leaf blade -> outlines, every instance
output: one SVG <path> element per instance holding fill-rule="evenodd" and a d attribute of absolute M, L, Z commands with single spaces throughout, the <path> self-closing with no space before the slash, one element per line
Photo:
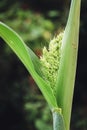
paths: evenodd
<path fill-rule="evenodd" d="M 48 103 L 51 108 L 57 107 L 57 104 L 56 99 L 54 95 L 50 86 L 39 76 L 34 67 L 35 62 L 33 65 L 34 60 L 33 63 L 31 59 L 33 55 L 34 59 L 36 58 L 37 64 L 38 60 L 36 56 L 35 56 L 33 52 L 29 49 L 29 51 L 31 51 L 29 54 L 28 49 L 27 47 L 23 41 L 18 35 L 18 34 L 6 25 L 4 23 L 0 22 L 0 37 L 3 38 L 3 39 L 10 47 L 16 54 L 25 66 L 29 72 L 30 73 L 37 84 L 39 88 L 43 94 Z"/>
<path fill-rule="evenodd" d="M 62 43 L 61 54 L 60 66 L 58 74 L 57 84 L 56 91 L 57 91 L 56 95 L 59 105 L 63 110 L 63 114 L 65 122 L 66 128 L 66 130 L 69 130 L 70 119 L 71 115 L 72 102 L 73 96 L 74 86 L 75 80 L 76 68 L 77 60 L 78 46 L 79 30 L 79 24 L 80 12 L 80 8 L 81 0 L 75 1 L 77 0 L 72 0 L 69 16 L 69 17 L 66 28 L 65 29 L 64 35 Z"/>
<path fill-rule="evenodd" d="M 42 77 L 43 73 L 42 75 L 41 68 L 41 64 L 39 59 L 32 50 L 28 47 L 27 48 L 29 53 L 32 61 L 34 65 L 34 67 L 37 73 Z"/>

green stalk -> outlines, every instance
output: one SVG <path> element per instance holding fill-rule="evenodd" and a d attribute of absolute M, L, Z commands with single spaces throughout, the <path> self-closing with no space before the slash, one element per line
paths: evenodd
<path fill-rule="evenodd" d="M 65 125 L 62 113 L 61 114 L 61 109 L 57 108 L 59 109 L 55 109 L 53 112 L 53 130 L 65 130 Z"/>
<path fill-rule="evenodd" d="M 78 45 L 79 29 L 80 10 L 80 8 L 81 0 L 72 0 L 71 5 L 69 16 L 66 28 L 65 29 L 62 43 L 61 52 L 61 56 L 60 65 L 58 73 L 58 78 L 56 86 L 56 96 L 58 104 L 59 107 L 62 108 L 63 114 L 66 130 L 69 130 L 70 124 L 71 111 L 72 105 L 73 94 L 75 78 L 76 70 L 77 59 Z M 63 130 L 62 128 L 61 130 Z"/>

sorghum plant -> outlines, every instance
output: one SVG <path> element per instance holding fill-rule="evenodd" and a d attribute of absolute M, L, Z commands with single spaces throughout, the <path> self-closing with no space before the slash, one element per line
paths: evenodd
<path fill-rule="evenodd" d="M 15 32 L 10 28 L 6 25 L 4 23 L 0 22 L 0 37 L 4 39 L 4 40 L 11 48 L 16 54 L 25 66 L 26 68 L 32 76 L 41 91 L 49 105 L 49 107 L 52 113 L 53 117 L 53 130 L 69 130 L 70 124 L 71 110 L 72 106 L 72 102 L 74 86 L 75 77 L 77 60 L 78 45 L 79 29 L 80 8 L 81 1 L 82 0 L 72 0 L 71 2 L 71 6 L 67 23 L 64 31 L 60 33 L 57 37 L 55 37 L 50 41 L 49 46 L 48 48 L 44 47 L 43 50 L 43 54 L 40 59 L 36 56 L 32 50 L 26 46 L 26 45 L 16 32 Z"/>

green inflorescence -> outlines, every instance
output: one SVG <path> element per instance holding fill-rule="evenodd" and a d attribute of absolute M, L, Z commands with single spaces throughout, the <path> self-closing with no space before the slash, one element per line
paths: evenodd
<path fill-rule="evenodd" d="M 51 86 L 53 90 L 55 90 L 55 86 L 57 78 L 59 66 L 61 55 L 61 47 L 63 35 L 63 33 L 60 33 L 58 36 L 53 38 L 54 39 L 50 41 L 48 49 L 45 47 L 43 49 L 43 53 L 40 59 L 42 68 L 41 68 L 44 78 Z"/>

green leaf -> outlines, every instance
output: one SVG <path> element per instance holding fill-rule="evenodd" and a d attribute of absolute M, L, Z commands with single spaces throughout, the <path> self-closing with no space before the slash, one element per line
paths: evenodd
<path fill-rule="evenodd" d="M 71 113 L 72 104 L 73 94 L 75 78 L 76 70 L 77 58 L 78 46 L 79 30 L 80 8 L 81 0 L 72 0 L 69 16 L 68 23 L 67 21 L 67 26 L 66 26 L 63 38 L 61 50 L 61 56 L 59 69 L 58 74 L 58 78 L 56 88 L 56 96 L 59 107 L 63 108 L 62 109 L 65 122 L 66 130 L 69 130 L 70 121 Z"/>
<path fill-rule="evenodd" d="M 34 69 L 34 67 L 29 54 L 28 53 L 26 46 L 23 41 L 17 34 L 16 32 L 15 32 L 10 28 L 1 22 L 0 23 L 0 37 L 4 39 L 4 40 L 16 54 L 22 62 L 26 67 L 27 68 L 29 68 L 30 72 L 31 73 Z"/>
<path fill-rule="evenodd" d="M 27 48 L 29 53 L 32 61 L 34 65 L 34 67 L 37 73 L 42 77 L 41 64 L 39 59 L 32 50 L 28 47 Z"/>
<path fill-rule="evenodd" d="M 43 79 L 36 71 L 38 71 L 38 67 L 40 67 L 36 65 L 40 65 L 38 59 L 33 52 L 29 49 L 27 47 L 23 41 L 18 35 L 18 34 L 6 25 L 1 22 L 0 23 L 0 36 L 10 47 L 16 54 L 25 66 L 30 73 L 40 89 L 48 103 L 52 110 L 55 107 L 57 107 L 57 104 L 56 99 L 51 88 Z M 31 59 L 32 58 L 34 59 Z"/>

